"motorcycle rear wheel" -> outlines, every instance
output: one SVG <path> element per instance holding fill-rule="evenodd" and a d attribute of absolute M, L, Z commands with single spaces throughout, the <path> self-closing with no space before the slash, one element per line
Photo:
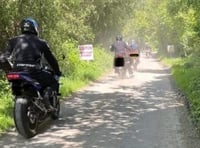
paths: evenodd
<path fill-rule="evenodd" d="M 16 128 L 20 135 L 21 135 L 26 138 L 30 138 L 36 135 L 37 133 L 38 123 L 38 119 L 32 103 L 25 98 L 16 98 L 16 100 L 14 106 L 14 120 Z"/>

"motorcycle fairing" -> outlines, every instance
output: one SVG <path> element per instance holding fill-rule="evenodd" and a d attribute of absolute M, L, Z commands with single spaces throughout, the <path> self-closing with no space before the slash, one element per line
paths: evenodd
<path fill-rule="evenodd" d="M 36 88 L 38 91 L 42 88 L 39 82 L 38 82 L 32 78 L 31 77 L 29 73 L 27 72 L 10 72 L 6 75 L 9 82 L 22 81 L 26 82 L 31 85 L 35 87 L 33 88 Z"/>

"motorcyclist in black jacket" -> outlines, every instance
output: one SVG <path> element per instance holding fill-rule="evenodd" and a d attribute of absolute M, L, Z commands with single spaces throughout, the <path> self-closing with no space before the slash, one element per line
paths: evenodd
<path fill-rule="evenodd" d="M 22 21 L 20 25 L 21 27 L 21 32 L 22 34 L 13 38 L 8 40 L 5 50 L 2 55 L 3 55 L 3 57 L 7 58 L 11 56 L 12 58 L 13 66 L 13 70 L 16 71 L 26 71 L 30 72 L 31 76 L 35 79 L 41 84 L 44 89 L 48 86 L 49 86 L 53 89 L 58 91 L 59 85 L 58 81 L 55 79 L 53 75 L 46 71 L 42 70 L 41 64 L 43 57 L 44 57 L 47 62 L 53 70 L 55 74 L 59 77 L 61 74 L 58 63 L 56 59 L 51 52 L 48 43 L 44 40 L 41 39 L 37 36 L 39 35 L 37 22 L 33 19 L 31 18 L 27 18 L 23 20 Z M 52 107 L 50 104 L 49 99 L 47 96 L 44 100 L 47 109 L 52 109 Z"/>

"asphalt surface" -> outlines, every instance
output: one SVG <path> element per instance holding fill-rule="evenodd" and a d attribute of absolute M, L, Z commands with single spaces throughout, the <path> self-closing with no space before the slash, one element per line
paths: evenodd
<path fill-rule="evenodd" d="M 117 78 L 113 72 L 109 74 L 79 91 L 67 99 L 67 101 L 62 102 L 61 115 L 60 119 L 57 121 L 47 121 L 40 133 L 31 139 L 25 139 L 19 135 L 17 133 L 14 129 L 0 137 L 0 147 L 3 148 L 65 148 L 200 148 L 200 139 L 196 133 L 188 115 L 187 110 L 182 100 L 179 95 L 176 87 L 171 77 L 169 68 L 162 66 L 156 58 L 142 56 L 138 67 L 138 71 L 134 72 L 134 76 L 129 78 L 121 79 Z"/>

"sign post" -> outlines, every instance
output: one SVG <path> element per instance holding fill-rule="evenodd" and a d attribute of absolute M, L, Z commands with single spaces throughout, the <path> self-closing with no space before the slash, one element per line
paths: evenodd
<path fill-rule="evenodd" d="M 94 60 L 93 51 L 93 45 L 92 44 L 89 44 L 85 45 L 79 45 L 78 47 L 80 55 L 80 59 L 82 60 L 91 61 L 89 60 Z"/>

